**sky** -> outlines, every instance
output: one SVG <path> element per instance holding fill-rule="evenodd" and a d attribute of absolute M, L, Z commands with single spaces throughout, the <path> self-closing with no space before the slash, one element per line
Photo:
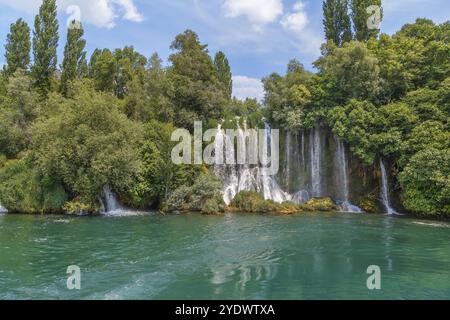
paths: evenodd
<path fill-rule="evenodd" d="M 322 21 L 322 0 L 57 0 L 60 29 L 59 63 L 61 62 L 66 35 L 67 22 L 75 18 L 83 22 L 89 55 L 96 48 L 108 48 L 113 49 L 130 45 L 148 58 L 156 51 L 166 62 L 171 52 L 169 47 L 176 35 L 187 29 L 191 29 L 198 33 L 202 43 L 208 44 L 209 52 L 213 55 L 218 51 L 223 51 L 229 59 L 233 75 L 234 95 L 239 98 L 254 97 L 260 99 L 264 96 L 260 79 L 274 72 L 284 74 L 289 60 L 295 58 L 305 65 L 307 69 L 314 71 L 312 64 L 319 56 L 321 45 L 324 41 Z M 406 23 L 414 22 L 417 17 L 429 18 L 440 24 L 450 19 L 450 0 L 383 0 L 384 18 L 380 31 L 392 35 Z M 5 43 L 10 24 L 22 17 L 31 27 L 42 0 L 0 0 L 0 39 Z M 0 65 L 4 64 L 4 46 L 0 45 Z"/>

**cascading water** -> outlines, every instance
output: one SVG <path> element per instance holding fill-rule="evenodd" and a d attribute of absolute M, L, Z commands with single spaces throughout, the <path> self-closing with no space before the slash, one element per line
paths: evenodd
<path fill-rule="evenodd" d="M 391 206 L 389 198 L 389 190 L 388 179 L 386 169 L 383 161 L 380 157 L 381 184 L 381 200 L 385 209 L 387 214 L 390 215 L 394 215 L 398 213 L 391 207 Z"/>
<path fill-rule="evenodd" d="M 284 192 L 278 184 L 274 176 L 261 174 L 263 169 L 260 165 L 253 165 L 249 163 L 247 147 L 242 148 L 240 152 L 246 152 L 242 159 L 246 159 L 244 164 L 229 164 L 237 161 L 234 158 L 235 153 L 234 142 L 232 138 L 226 134 L 224 130 L 219 125 L 215 141 L 215 151 L 224 150 L 226 163 L 217 161 L 220 157 L 220 152 L 216 152 L 216 163 L 214 167 L 214 172 L 221 180 L 224 186 L 223 192 L 224 194 L 224 202 L 228 205 L 239 192 L 244 191 L 254 191 L 263 194 L 265 199 L 269 199 L 280 203 L 285 201 L 290 200 L 290 195 Z M 238 127 L 238 141 L 243 146 L 248 146 L 248 141 L 245 139 L 247 128 L 242 129 Z M 271 144 L 270 137 L 270 127 L 266 123 L 265 145 L 267 151 L 271 151 L 268 146 Z"/>
<path fill-rule="evenodd" d="M 111 190 L 109 186 L 105 186 L 103 189 L 103 198 L 104 202 L 102 202 L 103 207 L 105 212 L 103 213 L 110 214 L 119 213 L 123 211 L 123 209 L 119 203 L 116 196 Z"/>
<path fill-rule="evenodd" d="M 310 162 L 311 178 L 311 195 L 314 197 L 322 197 L 321 182 L 321 161 L 322 151 L 320 135 L 320 129 L 318 125 L 313 129 L 311 130 L 310 137 L 310 158 L 311 164 Z"/>
<path fill-rule="evenodd" d="M 341 211 L 346 212 L 363 212 L 360 208 L 350 203 L 349 198 L 350 189 L 349 188 L 348 169 L 348 165 L 346 153 L 345 146 L 343 142 L 339 137 L 335 136 L 336 147 L 335 162 L 337 166 L 337 170 L 338 174 L 336 175 L 337 181 L 337 185 L 342 185 L 340 199 L 342 202 L 340 205 Z"/>
<path fill-rule="evenodd" d="M 8 210 L 1 205 L 1 202 L 0 205 L 0 214 L 3 214 L 8 212 Z"/>
<path fill-rule="evenodd" d="M 285 151 L 286 157 L 286 166 L 285 175 L 286 187 L 288 191 L 290 188 L 291 170 L 290 171 L 291 163 L 291 133 L 289 132 L 287 132 L 286 139 Z"/>
<path fill-rule="evenodd" d="M 278 182 L 276 176 L 265 175 L 262 163 L 249 161 L 250 142 L 248 130 L 246 126 L 241 127 L 237 124 L 237 133 L 229 134 L 219 126 L 215 141 L 215 150 L 226 153 L 222 162 L 217 161 L 218 152 L 216 152 L 216 163 L 214 167 L 214 172 L 221 180 L 223 184 L 224 202 L 229 205 L 235 196 L 242 191 L 251 191 L 260 193 L 265 199 L 269 199 L 279 203 L 289 201 L 299 204 L 305 203 L 313 197 L 317 198 L 330 196 L 336 199 L 342 212 L 363 212 L 360 208 L 350 202 L 351 197 L 350 174 L 346 146 L 339 138 L 335 136 L 335 143 L 330 143 L 329 131 L 318 124 L 309 131 L 290 132 L 286 133 L 284 167 L 281 177 L 284 183 L 282 188 Z M 276 150 L 272 150 L 271 139 L 271 127 L 265 122 L 265 135 L 257 137 L 262 140 L 262 152 L 271 157 Z M 235 139 L 238 143 L 238 148 L 234 146 Z M 334 144 L 336 148 L 330 149 Z"/>
<path fill-rule="evenodd" d="M 306 168 L 305 153 L 305 134 L 303 130 L 302 129 L 301 142 L 301 163 L 302 169 L 304 169 Z"/>

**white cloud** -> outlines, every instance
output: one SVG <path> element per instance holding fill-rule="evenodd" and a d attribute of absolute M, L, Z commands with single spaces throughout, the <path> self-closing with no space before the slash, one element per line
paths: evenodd
<path fill-rule="evenodd" d="M 255 30 L 260 30 L 265 24 L 273 22 L 283 13 L 283 5 L 282 0 L 225 0 L 223 4 L 223 8 L 225 12 L 225 17 L 231 18 L 235 18 L 241 16 L 245 16 L 250 22 Z"/>
<path fill-rule="evenodd" d="M 302 32 L 307 25 L 308 25 L 309 21 L 308 17 L 304 9 L 305 6 L 303 2 L 299 1 L 293 6 L 294 12 L 292 13 L 286 14 L 281 21 L 281 25 L 287 30 L 289 30 L 295 32 Z"/>
<path fill-rule="evenodd" d="M 323 37 L 312 30 L 308 28 L 309 24 L 309 19 L 305 9 L 305 2 L 299 1 L 294 4 L 293 8 L 293 12 L 288 13 L 284 16 L 280 22 L 283 28 L 287 31 L 293 33 L 295 40 L 292 44 L 301 52 L 313 56 L 318 56 L 320 53 L 320 47 L 323 41 Z"/>
<path fill-rule="evenodd" d="M 245 76 L 233 76 L 232 81 L 233 79 L 233 95 L 237 98 L 241 100 L 245 100 L 247 98 L 255 98 L 260 102 L 264 97 L 264 90 L 263 85 L 260 79 L 252 78 Z"/>
<path fill-rule="evenodd" d="M 143 20 L 143 16 L 138 10 L 134 3 L 134 0 L 57 0 L 58 9 L 65 13 L 68 7 L 73 6 L 77 6 L 80 8 L 81 22 L 91 24 L 103 28 L 113 28 L 116 24 L 116 19 L 120 18 L 134 22 L 140 22 Z M 8 6 L 16 10 L 25 12 L 31 14 L 37 13 L 38 9 L 42 2 L 41 0 L 0 0 L 0 4 Z M 67 17 L 69 20 L 69 15 Z"/>
<path fill-rule="evenodd" d="M 139 22 L 143 21 L 143 17 L 138 11 L 136 6 L 134 5 L 133 0 L 115 0 L 115 1 L 118 5 L 122 7 L 125 13 L 123 17 L 126 21 L 127 20 L 135 22 Z"/>

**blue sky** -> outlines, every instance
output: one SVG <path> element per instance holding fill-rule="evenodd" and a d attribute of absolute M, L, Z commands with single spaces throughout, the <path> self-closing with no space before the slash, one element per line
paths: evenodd
<path fill-rule="evenodd" d="M 234 78 L 234 94 L 241 98 L 248 96 L 262 97 L 260 79 L 273 72 L 284 73 L 289 59 L 296 58 L 313 71 L 311 63 L 318 57 L 320 45 L 323 41 L 321 0 L 131 0 L 57 0 L 59 9 L 60 31 L 61 38 L 59 51 L 61 58 L 66 35 L 65 28 L 71 14 L 77 14 L 75 5 L 80 9 L 80 17 L 84 26 L 89 54 L 96 48 L 114 48 L 132 45 L 143 54 L 148 56 L 157 51 L 165 61 L 170 54 L 170 44 L 176 35 L 189 28 L 197 32 L 202 42 L 207 43 L 212 54 L 220 50 L 225 52 L 230 61 Z M 382 24 L 382 32 L 391 34 L 398 30 L 403 24 L 414 21 L 416 17 L 426 17 L 440 23 L 450 19 L 450 0 L 383 0 L 384 20 Z M 0 0 L 0 38 L 4 44 L 11 23 L 20 17 L 24 18 L 31 26 L 41 0 Z M 0 64 L 4 64 L 4 49 L 2 44 L 0 48 Z"/>

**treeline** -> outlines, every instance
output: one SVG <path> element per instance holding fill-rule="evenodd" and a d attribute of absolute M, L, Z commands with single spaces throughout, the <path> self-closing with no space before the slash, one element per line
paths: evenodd
<path fill-rule="evenodd" d="M 88 58 L 85 49 L 84 31 L 80 22 L 74 21 L 68 29 L 62 64 L 58 67 L 57 48 L 59 42 L 56 0 L 44 0 L 35 19 L 32 35 L 29 26 L 21 19 L 12 24 L 5 47 L 6 64 L 0 78 L 0 202 L 12 212 L 95 212 L 99 210 L 103 188 L 107 186 L 120 196 L 121 203 L 134 208 L 173 208 L 175 203 L 187 201 L 181 209 L 189 210 L 220 211 L 223 205 L 220 195 L 220 184 L 206 167 L 174 166 L 171 160 L 171 150 L 174 145 L 169 139 L 175 127 L 192 128 L 196 119 L 215 127 L 221 119 L 235 119 L 236 114 L 259 120 L 262 116 L 258 114 L 260 107 L 256 100 L 239 101 L 232 98 L 232 77 L 228 60 L 222 51 L 211 57 L 206 46 L 200 42 L 197 35 L 190 29 L 178 35 L 171 45 L 173 53 L 169 59 L 170 65 L 163 68 L 162 61 L 156 53 L 147 58 L 130 46 L 112 51 L 108 49 L 97 49 Z M 172 203 L 166 203 L 171 195 Z"/>
<path fill-rule="evenodd" d="M 124 205 L 134 208 L 159 208 L 165 210 L 194 210 L 208 213 L 219 212 L 224 209 L 220 183 L 206 166 L 177 166 L 171 162 L 171 134 L 176 127 L 192 129 L 195 120 L 202 120 L 207 127 L 214 127 L 224 119 L 226 125 L 235 126 L 236 116 L 247 119 L 249 126 L 258 126 L 264 115 L 274 126 L 292 131 L 310 128 L 319 122 L 326 124 L 349 145 L 353 153 L 370 165 L 380 156 L 393 164 L 390 175 L 396 182 L 396 192 L 406 209 L 417 214 L 450 215 L 450 133 L 449 129 L 450 79 L 450 22 L 437 25 L 430 20 L 420 19 L 391 36 L 367 28 L 367 6 L 380 1 L 324 1 L 324 24 L 328 42 L 322 46 L 322 55 L 315 63 L 318 73 L 308 72 L 296 59 L 290 62 L 285 75 L 273 74 L 263 79 L 266 95 L 263 107 L 255 100 L 238 101 L 232 97 L 232 80 L 229 62 L 221 51 L 212 57 L 193 31 L 187 30 L 176 37 L 171 46 L 173 52 L 166 68 L 156 53 L 148 57 L 129 47 L 113 50 L 97 49 L 87 58 L 82 26 L 76 20 L 68 31 L 62 64 L 58 66 L 56 51 L 59 39 L 55 0 L 44 0 L 35 21 L 32 36 L 29 26 L 21 19 L 12 25 L 5 47 L 6 64 L 0 79 L 0 203 L 11 211 L 33 213 L 70 212 L 98 212 L 103 189 L 107 186 L 117 194 Z"/>

